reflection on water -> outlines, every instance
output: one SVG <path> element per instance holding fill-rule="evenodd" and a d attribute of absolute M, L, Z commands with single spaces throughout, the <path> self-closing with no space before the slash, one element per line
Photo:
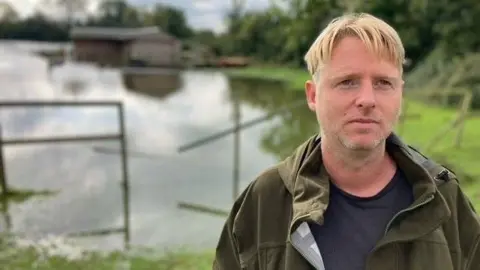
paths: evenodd
<path fill-rule="evenodd" d="M 153 70 L 153 71 L 138 69 L 131 69 L 133 70 L 123 72 L 122 80 L 126 88 L 130 90 L 142 94 L 147 95 L 150 97 L 158 99 L 163 99 L 174 92 L 182 87 L 182 81 L 179 74 L 176 72 L 161 72 Z"/>
<path fill-rule="evenodd" d="M 287 112 L 277 116 L 274 121 L 261 137 L 261 146 L 264 151 L 273 155 L 281 159 L 292 153 L 299 144 L 318 131 L 318 124 L 314 115 L 307 106 L 304 93 L 297 91 L 285 91 L 282 84 L 278 82 L 268 82 L 256 79 L 244 80 L 239 80 L 231 79 L 231 86 L 232 98 L 237 98 L 241 100 L 243 104 L 247 104 L 255 108 L 260 108 L 268 112 L 272 112 L 283 106 L 287 106 L 295 101 L 300 101 L 300 105 L 292 108 Z M 305 101 L 304 105 L 301 101 Z"/>
<path fill-rule="evenodd" d="M 136 70 L 124 71 L 83 66 L 57 66 L 48 73 L 48 65 L 43 59 L 27 54 L 7 52 L 5 48 L 0 53 L 0 99 L 5 100 L 119 100 L 125 105 L 129 158 L 130 198 L 130 224 L 131 244 L 169 249 L 184 246 L 191 248 L 214 248 L 223 222 L 223 218 L 179 209 L 176 204 L 181 200 L 229 209 L 232 201 L 233 136 L 228 136 L 182 153 L 177 152 L 178 147 L 232 126 L 234 110 L 233 99 L 239 101 L 239 113 L 242 122 L 260 117 L 296 99 L 301 99 L 303 94 L 285 91 L 282 85 L 262 84 L 257 81 L 229 81 L 222 73 L 193 71 L 173 74 L 161 74 Z M 107 142 L 12 146 L 4 147 L 7 178 L 10 186 L 20 189 L 61 190 L 57 195 L 49 197 L 36 197 L 20 204 L 10 203 L 9 210 L 13 232 L 33 239 L 84 231 L 123 227 L 123 212 L 121 182 L 122 177 L 118 141 Z M 86 135 L 111 133 L 119 130 L 116 110 L 108 108 L 0 108 L 0 122 L 4 138 Z M 277 161 L 315 131 L 315 123 L 306 106 L 300 106 L 291 112 L 244 130 L 241 135 L 239 176 L 241 190 L 263 170 Z M 109 249 L 123 247 L 123 237 L 120 233 L 105 236 L 78 239 L 78 243 L 92 248 Z M 72 92 L 67 89 L 68 81 L 82 81 L 81 87 Z"/>

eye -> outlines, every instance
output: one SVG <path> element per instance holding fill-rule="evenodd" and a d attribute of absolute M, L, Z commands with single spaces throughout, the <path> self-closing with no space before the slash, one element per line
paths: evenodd
<path fill-rule="evenodd" d="M 388 80 L 384 79 L 381 79 L 377 81 L 375 85 L 375 88 L 380 89 L 389 89 L 393 88 L 393 83 Z"/>
<path fill-rule="evenodd" d="M 359 85 L 358 80 L 351 79 L 348 79 L 341 81 L 338 85 L 339 88 L 346 89 L 354 88 L 355 87 Z"/>

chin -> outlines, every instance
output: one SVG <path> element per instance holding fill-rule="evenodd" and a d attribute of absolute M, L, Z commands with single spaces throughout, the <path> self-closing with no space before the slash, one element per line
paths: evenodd
<path fill-rule="evenodd" d="M 347 148 L 351 150 L 362 150 L 366 151 L 375 149 L 376 148 L 383 142 L 383 138 L 380 138 L 380 136 L 366 136 L 362 135 L 360 136 L 348 137 L 340 138 L 341 141 L 343 145 Z"/>

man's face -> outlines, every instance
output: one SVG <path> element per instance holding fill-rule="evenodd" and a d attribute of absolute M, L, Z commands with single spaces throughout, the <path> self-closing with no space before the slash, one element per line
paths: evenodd
<path fill-rule="evenodd" d="M 369 52 L 361 40 L 355 37 L 344 37 L 333 50 L 331 59 L 322 70 L 315 83 L 308 81 L 306 85 L 306 91 L 309 108 L 316 112 L 317 118 L 325 136 L 332 140 L 339 140 L 342 145 L 352 150 L 370 150 L 381 144 L 392 131 L 400 113 L 402 100 L 403 82 L 400 71 L 395 64 L 381 59 Z"/>

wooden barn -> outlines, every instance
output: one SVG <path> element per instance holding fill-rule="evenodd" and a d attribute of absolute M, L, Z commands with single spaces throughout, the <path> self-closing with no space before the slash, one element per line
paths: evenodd
<path fill-rule="evenodd" d="M 119 67 L 136 66 L 159 67 L 176 68 L 181 66 L 182 48 L 181 41 L 170 35 L 162 31 L 157 27 L 127 28 L 97 27 L 74 27 L 70 32 L 73 45 L 72 57 L 75 61 L 96 63 L 102 66 Z"/>

